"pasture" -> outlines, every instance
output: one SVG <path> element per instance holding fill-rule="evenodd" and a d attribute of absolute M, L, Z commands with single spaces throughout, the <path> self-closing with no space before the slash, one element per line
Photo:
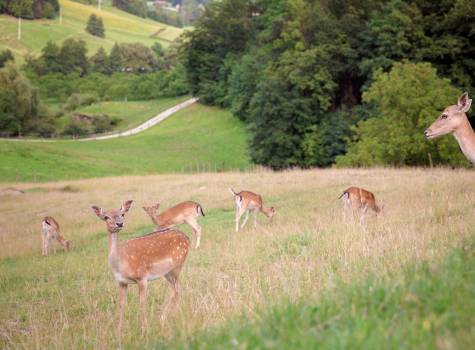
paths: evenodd
<path fill-rule="evenodd" d="M 162 348 L 295 348 L 321 346 L 325 348 L 465 348 L 475 340 L 474 321 L 474 251 L 475 231 L 473 170 L 380 169 L 376 168 L 271 172 L 264 171 L 115 177 L 42 183 L 2 183 L 1 188 L 13 186 L 26 190 L 24 195 L 1 198 L 0 203 L 0 303 L 0 348 Z M 117 209 L 126 198 L 135 200 L 120 237 L 124 239 L 151 232 L 152 225 L 141 206 L 159 201 L 164 208 L 183 200 L 195 200 L 202 204 L 207 217 L 200 218 L 203 234 L 200 250 L 191 251 L 181 275 L 182 296 L 178 310 L 162 322 L 159 318 L 170 289 L 163 279 L 151 283 L 147 303 L 149 330 L 142 336 L 138 320 L 137 289 L 130 287 L 124 332 L 120 338 L 116 331 L 118 290 L 107 264 L 108 240 L 104 225 L 91 210 L 91 204 Z M 263 195 L 265 204 L 276 206 L 277 212 L 272 223 L 259 214 L 257 230 L 250 224 L 236 235 L 234 231 L 234 207 L 228 188 L 253 190 Z M 377 218 L 369 214 L 364 224 L 342 212 L 343 204 L 336 199 L 350 184 L 374 191 L 378 202 L 385 205 L 385 215 Z M 41 253 L 40 222 L 44 215 L 52 215 L 60 222 L 64 236 L 72 241 L 72 251 L 42 258 Z"/>
<path fill-rule="evenodd" d="M 28 54 L 38 54 L 48 41 L 59 43 L 68 38 L 85 39 L 90 55 L 94 54 L 100 47 L 104 47 L 109 52 L 114 43 L 137 42 L 150 46 L 158 40 L 165 48 L 182 33 L 182 29 L 132 15 L 108 5 L 103 6 L 101 11 L 98 11 L 96 6 L 89 6 L 69 0 L 59 0 L 62 10 L 62 23 L 59 22 L 59 18 L 53 19 L 29 20 L 23 19 L 22 24 L 22 37 L 20 42 L 17 37 L 18 23 L 17 18 L 5 15 L 0 15 L 0 50 L 8 48 L 14 52 L 15 56 L 21 58 Z M 88 34 L 85 30 L 88 18 L 93 12 L 103 18 L 105 29 L 106 38 L 101 38 Z"/>
<path fill-rule="evenodd" d="M 250 168 L 250 161 L 247 152 L 247 135 L 244 125 L 227 110 L 195 104 L 180 111 L 158 125 L 134 136 L 100 141 L 74 141 L 70 140 L 37 142 L 31 141 L 20 142 L 0 140 L 0 181 L 44 181 L 99 177 L 130 174 L 137 175 L 171 172 L 195 172 L 204 168 L 215 171 L 238 169 L 244 170 Z M 130 119 L 127 123 L 133 124 L 145 116 L 149 118 L 168 107 L 168 103 L 174 104 L 179 102 L 168 100 L 157 102 L 105 103 L 106 109 L 99 108 L 102 112 L 111 109 L 111 114 Z M 122 112 L 115 114 L 114 110 L 118 110 L 122 105 Z M 129 116 L 129 105 L 132 111 Z"/>

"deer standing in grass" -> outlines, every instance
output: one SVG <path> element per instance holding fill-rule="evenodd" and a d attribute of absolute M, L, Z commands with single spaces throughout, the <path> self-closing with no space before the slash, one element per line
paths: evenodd
<path fill-rule="evenodd" d="M 201 237 L 201 228 L 197 221 L 199 216 L 205 216 L 202 206 L 198 203 L 191 201 L 186 201 L 176 205 L 176 206 L 170 208 L 157 215 L 157 212 L 160 205 L 159 203 L 148 207 L 143 205 L 143 209 L 151 218 L 151 219 L 158 229 L 169 228 L 177 225 L 187 223 L 192 229 L 195 242 L 195 249 L 199 248 Z"/>
<path fill-rule="evenodd" d="M 381 213 L 382 209 L 376 203 L 375 197 L 373 193 L 364 189 L 356 187 L 349 187 L 342 193 L 339 199 L 343 197 L 344 202 L 347 209 L 360 210 L 361 220 L 362 220 L 368 209 L 371 209 L 377 214 Z"/>
<path fill-rule="evenodd" d="M 442 113 L 424 133 L 429 140 L 449 133 L 453 134 L 466 158 L 475 164 L 475 134 L 468 119 L 466 114 L 470 109 L 472 101 L 468 96 L 467 91 L 458 98 L 457 104 L 446 107 Z"/>
<path fill-rule="evenodd" d="M 176 305 L 179 295 L 179 285 L 178 278 L 189 251 L 189 239 L 185 234 L 179 231 L 169 229 L 158 231 L 122 242 L 119 241 L 118 235 L 124 226 L 124 216 L 130 208 L 133 201 L 128 199 L 119 210 L 111 210 L 105 211 L 97 206 L 91 207 L 96 215 L 105 222 L 109 235 L 109 264 L 115 278 L 119 285 L 120 292 L 119 305 L 120 309 L 119 318 L 119 333 L 122 327 L 128 284 L 138 284 L 142 330 L 146 329 L 147 321 L 145 307 L 148 283 L 160 277 L 165 277 L 172 287 L 172 293 L 165 309 L 166 311 L 170 304 Z"/>
<path fill-rule="evenodd" d="M 69 251 L 71 244 L 69 240 L 65 240 L 62 234 L 61 236 L 59 223 L 51 216 L 46 216 L 42 222 L 42 255 L 47 256 L 48 254 L 49 246 L 52 245 L 56 255 L 56 246 L 52 242 L 53 239 L 59 242 L 63 246 L 66 251 Z"/>
<path fill-rule="evenodd" d="M 236 208 L 236 217 L 235 215 L 236 227 L 235 229 L 238 233 L 239 227 L 240 219 L 245 212 L 246 216 L 241 226 L 241 230 L 244 227 L 248 220 L 250 211 L 254 213 L 254 227 L 258 226 L 257 225 L 257 211 L 261 212 L 269 218 L 271 218 L 275 215 L 276 211 L 274 207 L 270 207 L 268 208 L 263 205 L 263 201 L 261 196 L 255 193 L 248 191 L 243 191 L 236 193 L 233 189 L 229 188 L 234 197 Z"/>

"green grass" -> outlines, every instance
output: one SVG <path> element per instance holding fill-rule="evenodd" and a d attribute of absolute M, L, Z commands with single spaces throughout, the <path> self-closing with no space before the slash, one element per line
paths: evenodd
<path fill-rule="evenodd" d="M 120 121 L 116 127 L 111 132 L 128 130 L 139 125 L 157 114 L 182 102 L 189 98 L 189 96 L 183 96 L 178 98 L 162 98 L 158 100 L 144 101 L 131 101 L 127 102 L 119 101 L 113 101 L 101 102 L 88 106 L 80 108 L 74 112 L 80 112 L 93 114 L 100 113 L 104 113 L 113 118 L 119 118 Z M 67 114 L 60 119 L 59 124 L 65 125 L 69 120 L 69 114 Z"/>
<path fill-rule="evenodd" d="M 181 171 L 206 167 L 210 170 L 245 169 L 250 165 L 247 150 L 247 138 L 244 126 L 228 111 L 196 104 L 179 112 L 160 124 L 142 133 L 130 137 L 100 141 L 86 141 L 22 142 L 0 141 L 0 181 L 31 181 L 35 179 L 39 181 L 98 177 L 117 175 L 132 175 Z M 159 104 L 162 102 L 149 102 L 153 108 L 155 103 Z M 139 119 L 135 115 L 133 123 Z M 139 106 L 134 104 L 138 113 Z"/>
<path fill-rule="evenodd" d="M 429 349 L 470 349 L 475 339 L 475 243 L 472 238 L 470 242 L 463 245 L 454 251 L 438 266 L 426 263 L 410 267 L 403 277 L 381 280 L 376 277 L 370 278 L 363 283 L 346 284 L 340 281 L 317 300 L 303 300 L 296 303 L 284 302 L 274 307 L 264 309 L 257 313 L 252 321 L 245 317 L 229 322 L 224 326 L 209 332 L 196 334 L 190 339 L 178 345 L 175 340 L 171 343 L 156 343 L 155 348 L 244 349 Z"/>
<path fill-rule="evenodd" d="M 67 0 L 60 0 L 63 11 L 63 23 L 59 24 L 59 19 L 47 20 L 22 20 L 22 37 L 20 42 L 17 38 L 18 20 L 12 16 L 0 15 L 0 49 L 9 48 L 14 52 L 15 56 L 21 59 L 27 54 L 38 54 L 49 40 L 59 43 L 68 38 L 80 38 L 86 41 L 90 56 L 100 47 L 104 47 L 108 52 L 116 42 L 120 43 L 127 42 L 139 42 L 149 46 L 158 41 L 166 47 L 182 33 L 181 29 L 154 21 L 138 17 L 119 10 L 110 6 L 104 6 L 101 12 L 94 7 Z M 95 13 L 103 18 L 106 38 L 99 38 L 85 32 L 87 21 L 91 13 Z"/>

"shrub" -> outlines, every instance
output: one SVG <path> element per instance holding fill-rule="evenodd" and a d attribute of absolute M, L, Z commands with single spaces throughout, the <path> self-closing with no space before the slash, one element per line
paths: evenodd
<path fill-rule="evenodd" d="M 82 106 L 87 106 L 92 104 L 96 102 L 98 102 L 98 98 L 91 94 L 87 94 L 73 93 L 67 100 L 65 105 L 64 108 L 66 111 L 72 111 Z"/>

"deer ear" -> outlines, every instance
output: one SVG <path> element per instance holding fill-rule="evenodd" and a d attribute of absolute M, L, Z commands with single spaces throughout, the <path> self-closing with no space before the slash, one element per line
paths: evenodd
<path fill-rule="evenodd" d="M 122 205 L 120 210 L 122 214 L 127 213 L 130 208 L 133 202 L 133 200 L 127 200 L 127 201 L 122 204 L 124 205 Z"/>
<path fill-rule="evenodd" d="M 458 98 L 457 104 L 457 108 L 458 107 L 460 111 L 465 113 L 469 111 L 471 106 L 472 100 L 473 99 L 469 99 L 468 94 L 469 93 L 465 92 Z"/>
<path fill-rule="evenodd" d="M 104 220 L 104 216 L 102 208 L 101 208 L 97 206 L 92 206 L 92 208 L 96 215 L 102 220 Z"/>

